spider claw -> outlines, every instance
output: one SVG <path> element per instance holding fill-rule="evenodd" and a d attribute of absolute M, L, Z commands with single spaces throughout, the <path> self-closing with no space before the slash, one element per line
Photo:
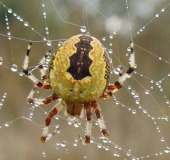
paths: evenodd
<path fill-rule="evenodd" d="M 109 136 L 109 131 L 108 133 L 107 129 L 102 129 L 102 132 L 105 137 Z"/>
<path fill-rule="evenodd" d="M 90 144 L 90 136 L 85 136 L 85 139 L 84 139 L 79 135 L 80 142 L 84 145 L 86 145 Z"/>
<path fill-rule="evenodd" d="M 41 137 L 41 142 L 44 143 L 46 142 L 46 137 L 42 136 Z"/>

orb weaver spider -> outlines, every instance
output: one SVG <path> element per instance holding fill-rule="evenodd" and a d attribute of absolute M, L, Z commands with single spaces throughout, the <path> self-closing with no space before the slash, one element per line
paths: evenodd
<path fill-rule="evenodd" d="M 23 65 L 23 71 L 24 75 L 33 81 L 34 85 L 27 98 L 27 102 L 33 104 L 48 104 L 53 101 L 56 101 L 56 105 L 51 109 L 46 118 L 41 138 L 41 141 L 44 142 L 48 140 L 53 134 L 48 133 L 50 123 L 53 117 L 60 112 L 63 107 L 66 107 L 65 115 L 68 121 L 74 123 L 78 123 L 81 119 L 85 109 L 86 116 L 85 139 L 79 138 L 83 144 L 89 144 L 90 142 L 92 123 L 92 108 L 96 115 L 100 129 L 102 133 L 105 137 L 109 135 L 103 119 L 98 99 L 101 98 L 107 99 L 111 97 L 117 91 L 122 87 L 124 82 L 134 70 L 135 66 L 135 57 L 133 49 L 133 43 L 131 40 L 130 45 L 131 53 L 130 58 L 129 67 L 125 73 L 123 73 L 122 67 L 119 72 L 119 77 L 117 81 L 113 84 L 109 84 L 109 80 L 111 71 L 111 66 L 110 59 L 106 50 L 101 43 L 101 42 L 94 37 L 85 34 L 81 34 L 72 37 L 64 42 L 58 50 L 54 56 L 49 67 L 49 72 L 47 76 L 46 71 L 43 66 L 47 57 L 49 56 L 51 51 L 48 51 L 40 61 L 36 67 L 40 70 L 42 81 L 38 80 L 28 69 L 29 58 L 32 42 L 29 43 L 25 57 Z M 42 89 L 52 89 L 54 93 L 48 97 L 42 99 L 34 98 L 34 93 L 38 87 Z"/>

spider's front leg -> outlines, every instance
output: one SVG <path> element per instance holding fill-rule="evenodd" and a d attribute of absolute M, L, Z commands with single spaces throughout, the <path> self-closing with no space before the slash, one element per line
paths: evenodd
<path fill-rule="evenodd" d="M 122 69 L 121 67 L 119 72 L 119 76 L 118 80 L 113 84 L 109 84 L 111 85 L 106 86 L 106 91 L 109 93 L 103 93 L 101 97 L 102 98 L 109 98 L 117 91 L 121 88 L 122 88 L 123 84 L 125 81 L 134 70 L 135 68 L 135 55 L 133 46 L 133 42 L 131 40 L 130 43 L 131 54 L 129 60 L 130 58 L 129 67 L 125 73 L 124 74 Z"/>
<path fill-rule="evenodd" d="M 28 70 L 29 58 L 30 53 L 31 49 L 32 42 L 31 41 L 28 45 L 26 53 L 23 64 L 23 68 L 22 72 L 30 79 L 35 83 L 37 87 L 44 89 L 49 89 L 52 87 L 49 85 L 49 81 L 46 76 L 46 72 L 43 67 L 44 62 L 45 64 L 45 59 L 47 58 L 51 51 L 46 52 L 46 53 L 43 58 L 42 58 L 37 66 L 33 69 L 31 70 L 37 69 L 35 68 L 39 68 L 41 73 L 42 78 L 44 83 L 43 83 L 35 77 L 32 73 L 33 72 Z"/>

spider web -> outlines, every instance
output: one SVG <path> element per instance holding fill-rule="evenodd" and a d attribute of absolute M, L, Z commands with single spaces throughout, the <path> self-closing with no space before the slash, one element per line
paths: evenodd
<path fill-rule="evenodd" d="M 170 62 L 168 53 L 169 49 L 169 39 L 170 35 L 169 28 L 170 1 L 166 0 L 159 1 L 123 0 L 102 1 L 76 0 L 69 0 L 65 1 L 55 0 L 44 1 L 46 0 L 29 1 L 15 0 L 15 2 L 8 0 L 0 0 L 0 14 L 1 18 L 0 29 L 0 104 L 0 159 L 49 159 L 53 160 L 74 159 L 111 159 L 136 160 L 145 159 L 164 160 L 170 158 L 170 126 L 169 118 L 170 116 L 170 101 L 169 82 L 170 75 L 169 68 Z M 110 83 L 114 83 L 117 79 L 117 66 L 121 64 L 125 71 L 128 66 L 129 54 L 128 48 L 130 39 L 134 39 L 137 67 L 135 71 L 125 83 L 123 88 L 118 92 L 109 100 L 101 100 L 102 104 L 101 108 L 107 128 L 110 134 L 108 138 L 102 137 L 93 112 L 93 126 L 92 131 L 93 143 L 87 146 L 83 146 L 78 139 L 78 135 L 84 136 L 85 120 L 82 121 L 81 126 L 73 125 L 68 125 L 67 121 L 62 112 L 53 119 L 50 129 L 52 131 L 60 126 L 60 130 L 45 144 L 40 143 L 40 138 L 44 121 L 48 112 L 54 104 L 37 106 L 32 106 L 25 101 L 26 98 L 34 84 L 21 74 L 23 61 L 28 43 L 31 39 L 33 42 L 30 58 L 30 71 L 38 63 L 47 50 L 51 48 L 54 53 L 64 40 L 72 36 L 84 32 L 88 32 L 102 42 L 107 49 L 112 60 L 114 69 Z M 45 97 L 52 92 L 46 91 L 38 90 L 35 97 Z M 34 73 L 36 77 L 40 77 L 39 71 L 35 69 Z"/>

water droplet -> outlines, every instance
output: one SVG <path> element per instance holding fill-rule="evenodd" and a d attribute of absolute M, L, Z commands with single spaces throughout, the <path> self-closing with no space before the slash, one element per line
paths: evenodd
<path fill-rule="evenodd" d="M 161 138 L 161 142 L 164 142 L 166 140 L 163 138 Z"/>
<path fill-rule="evenodd" d="M 159 60 L 162 60 L 162 57 L 159 57 Z"/>
<path fill-rule="evenodd" d="M 117 157 L 121 156 L 116 152 L 114 152 L 113 155 Z"/>
<path fill-rule="evenodd" d="M 11 32 L 6 32 L 8 33 L 6 34 L 10 36 L 11 34 Z"/>
<path fill-rule="evenodd" d="M 66 145 L 66 141 L 62 141 L 60 145 L 62 146 L 60 147 L 65 147 Z"/>
<path fill-rule="evenodd" d="M 80 29 L 81 32 L 83 33 L 87 31 L 86 26 L 81 26 Z"/>
<path fill-rule="evenodd" d="M 119 105 L 119 101 L 116 101 L 116 105 Z"/>
<path fill-rule="evenodd" d="M 43 15 L 46 16 L 46 12 L 43 12 Z"/>
<path fill-rule="evenodd" d="M 28 26 L 30 24 L 28 22 L 24 22 L 24 26 Z"/>
<path fill-rule="evenodd" d="M 109 150 L 109 146 L 106 146 L 105 149 L 107 152 Z"/>
<path fill-rule="evenodd" d="M 8 13 L 12 13 L 12 9 L 10 8 L 8 8 Z"/>
<path fill-rule="evenodd" d="M 132 111 L 133 114 L 136 114 L 136 110 L 134 108 Z"/>
<path fill-rule="evenodd" d="M 106 37 L 103 37 L 102 40 L 105 41 L 106 41 Z"/>
<path fill-rule="evenodd" d="M 46 157 L 46 153 L 44 152 L 42 152 L 43 157 Z"/>
<path fill-rule="evenodd" d="M 111 53 L 109 54 L 113 53 L 113 50 L 112 49 L 108 49 L 108 53 Z"/>
<path fill-rule="evenodd" d="M 116 68 L 115 67 L 114 72 L 117 76 L 119 73 L 119 72 L 118 68 Z"/>
<path fill-rule="evenodd" d="M 63 43 L 62 41 L 59 41 L 58 44 L 59 48 Z"/>
<path fill-rule="evenodd" d="M 17 16 L 17 14 L 15 13 L 13 13 L 13 16 Z"/>
<path fill-rule="evenodd" d="M 156 14 L 155 17 L 159 17 L 159 14 Z"/>
<path fill-rule="evenodd" d="M 97 146 L 98 148 L 102 148 L 102 144 L 99 143 Z"/>
<path fill-rule="evenodd" d="M 129 91 L 132 87 L 130 86 L 128 86 Z"/>
<path fill-rule="evenodd" d="M 127 51 L 131 51 L 131 48 L 129 47 L 127 47 Z"/>
<path fill-rule="evenodd" d="M 134 68 L 137 68 L 137 64 L 134 64 Z"/>
<path fill-rule="evenodd" d="M 108 140 L 105 136 L 103 139 L 104 144 L 105 143 L 109 142 L 108 141 Z"/>
<path fill-rule="evenodd" d="M 114 32 L 112 33 L 116 35 L 116 31 L 112 31 Z"/>
<path fill-rule="evenodd" d="M 147 90 L 146 89 L 145 94 L 149 94 L 149 90 Z"/>
<path fill-rule="evenodd" d="M 126 154 L 127 156 L 131 156 L 131 152 L 129 150 Z"/>
<path fill-rule="evenodd" d="M 141 33 L 143 30 L 143 28 L 141 28 L 140 31 Z"/>
<path fill-rule="evenodd" d="M 169 120 L 168 116 L 165 116 L 164 118 L 167 122 Z"/>
<path fill-rule="evenodd" d="M 74 145 L 73 146 L 77 147 L 75 146 L 77 146 L 77 142 L 76 142 L 72 144 Z"/>
<path fill-rule="evenodd" d="M 8 21 L 8 18 L 6 16 L 5 21 Z"/>
<path fill-rule="evenodd" d="M 9 123 L 5 123 L 4 125 L 5 127 L 9 127 Z"/>
<path fill-rule="evenodd" d="M 7 36 L 9 41 L 10 39 L 11 41 L 11 36 Z"/>
<path fill-rule="evenodd" d="M 19 67 L 15 64 L 12 64 L 11 69 L 11 71 L 16 72 L 18 68 Z"/>
<path fill-rule="evenodd" d="M 3 62 L 3 58 L 1 57 L 0 57 L 0 64 L 1 66 Z"/>
<path fill-rule="evenodd" d="M 162 8 L 161 11 L 164 12 L 165 10 L 165 8 Z"/>
<path fill-rule="evenodd" d="M 20 20 L 20 16 L 17 16 L 17 19 Z"/>
<path fill-rule="evenodd" d="M 79 123 L 74 123 L 74 127 L 78 128 L 80 126 Z"/>
<path fill-rule="evenodd" d="M 146 113 L 148 112 L 144 109 L 143 108 L 143 113 L 147 114 Z"/>
<path fill-rule="evenodd" d="M 110 34 L 109 38 L 112 39 L 113 39 L 113 34 Z"/>
<path fill-rule="evenodd" d="M 44 5 L 46 4 L 42 3 L 42 7 L 46 6 Z"/>
<path fill-rule="evenodd" d="M 48 46 L 51 46 L 52 44 L 52 42 L 48 40 L 47 43 Z"/>
<path fill-rule="evenodd" d="M 164 151 L 166 153 L 170 153 L 170 148 L 168 147 L 166 147 Z"/>
<path fill-rule="evenodd" d="M 136 92 L 133 90 L 131 92 L 132 95 L 135 95 Z"/>
<path fill-rule="evenodd" d="M 169 100 L 166 100 L 166 104 L 169 104 Z"/>
<path fill-rule="evenodd" d="M 155 81 L 152 80 L 149 82 L 153 83 Z"/>

